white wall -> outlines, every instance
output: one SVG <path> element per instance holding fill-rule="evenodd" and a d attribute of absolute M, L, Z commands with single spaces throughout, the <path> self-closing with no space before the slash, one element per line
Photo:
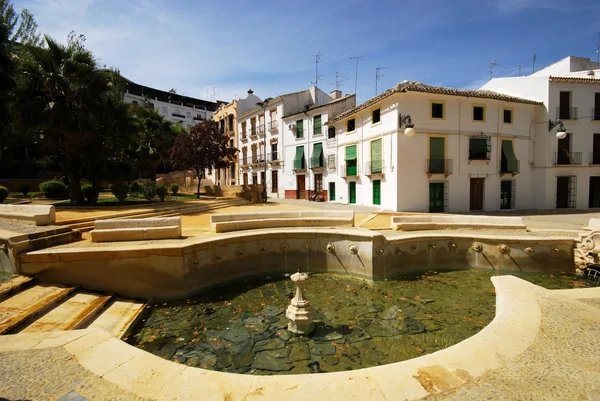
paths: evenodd
<path fill-rule="evenodd" d="M 160 114 L 165 117 L 166 120 L 176 123 L 182 122 L 182 125 L 187 129 L 201 121 L 193 118 L 199 116 L 202 120 L 211 119 L 214 112 L 207 110 L 189 107 L 179 104 L 164 102 L 154 99 L 148 99 L 149 102 L 153 104 L 154 109 Z M 124 103 L 131 103 L 136 102 L 140 105 L 144 105 L 146 99 L 140 96 L 135 95 L 128 93 L 124 93 Z M 185 117 L 177 117 L 172 115 L 176 112 L 181 114 Z"/>

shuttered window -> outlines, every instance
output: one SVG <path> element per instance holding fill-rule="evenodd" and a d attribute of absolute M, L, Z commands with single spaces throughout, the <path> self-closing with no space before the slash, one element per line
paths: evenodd
<path fill-rule="evenodd" d="M 346 164 L 346 172 L 347 176 L 357 176 L 357 149 L 356 145 L 346 147 L 346 158 L 345 156 Z"/>
<path fill-rule="evenodd" d="M 312 168 L 317 167 L 322 167 L 323 165 L 322 143 L 315 143 L 313 146 L 313 151 L 311 157 L 311 166 Z"/>
<path fill-rule="evenodd" d="M 377 174 L 382 172 L 382 139 L 378 139 L 371 142 L 371 174 Z"/>
<path fill-rule="evenodd" d="M 518 161 L 514 152 L 513 146 L 513 142 L 510 140 L 502 140 L 502 150 L 501 171 L 509 173 L 517 173 L 519 169 L 518 168 Z"/>
<path fill-rule="evenodd" d="M 302 138 L 304 137 L 303 120 L 298 120 L 296 123 L 296 138 Z"/>
<path fill-rule="evenodd" d="M 294 159 L 294 169 L 303 169 L 305 165 L 304 164 L 304 146 L 298 146 L 297 148 L 296 146 L 296 151 Z"/>
<path fill-rule="evenodd" d="M 316 115 L 318 116 L 314 116 L 313 122 L 314 130 L 314 135 L 318 135 L 322 134 L 322 124 L 321 115 Z"/>

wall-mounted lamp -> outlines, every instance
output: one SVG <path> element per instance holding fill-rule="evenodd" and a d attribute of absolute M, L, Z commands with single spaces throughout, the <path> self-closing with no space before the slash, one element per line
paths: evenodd
<path fill-rule="evenodd" d="M 555 121 L 549 120 L 548 124 L 548 128 L 549 132 L 557 126 L 559 127 L 555 136 L 559 139 L 563 139 L 567 137 L 566 129 L 564 126 L 562 121 L 558 120 Z"/>
<path fill-rule="evenodd" d="M 412 123 L 411 116 L 409 115 L 404 115 L 403 117 L 400 113 L 399 118 L 399 128 L 406 127 L 404 134 L 408 137 L 413 137 L 416 132 L 414 128 L 414 124 Z"/>

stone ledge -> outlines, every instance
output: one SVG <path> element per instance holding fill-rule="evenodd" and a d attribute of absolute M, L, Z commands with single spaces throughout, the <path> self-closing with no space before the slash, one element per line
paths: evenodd
<path fill-rule="evenodd" d="M 480 229 L 485 228 L 508 229 L 527 229 L 521 217 L 495 216 L 479 216 L 451 215 L 412 215 L 408 216 L 391 216 L 391 226 L 393 230 L 408 231 L 446 229 L 458 229 L 467 228 Z"/>
<path fill-rule="evenodd" d="M 55 207 L 51 205 L 0 205 L 0 218 L 5 219 L 18 221 L 22 223 L 31 224 L 38 226 L 52 225 L 55 221 Z"/>
<path fill-rule="evenodd" d="M 223 214 L 210 216 L 211 227 L 214 232 L 219 233 L 232 231 L 267 228 L 288 227 L 321 226 L 354 226 L 354 211 L 325 211 L 303 210 L 301 211 L 267 212 L 249 213 Z"/>

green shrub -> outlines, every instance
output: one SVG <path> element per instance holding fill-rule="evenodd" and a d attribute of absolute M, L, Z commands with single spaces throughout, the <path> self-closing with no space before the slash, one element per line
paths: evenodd
<path fill-rule="evenodd" d="M 130 189 L 128 184 L 124 182 L 116 182 L 111 185 L 110 189 L 112 193 L 117 199 L 120 205 L 124 200 L 125 200 L 128 194 Z"/>
<path fill-rule="evenodd" d="M 52 180 L 51 181 L 47 181 L 40 184 L 39 188 L 42 193 L 46 198 L 53 199 L 59 199 L 68 197 L 68 193 L 66 185 L 62 181 Z"/>
<path fill-rule="evenodd" d="M 168 194 L 168 190 L 166 186 L 162 184 L 158 184 L 157 186 L 156 184 L 156 193 L 158 196 L 161 202 L 164 202 L 164 200 L 167 194 Z"/>
<path fill-rule="evenodd" d="M 6 198 L 7 198 L 9 194 L 9 190 L 5 187 L 4 186 L 0 186 L 0 204 L 2 204 Z"/>
<path fill-rule="evenodd" d="M 171 186 L 171 193 L 175 196 L 176 196 L 179 190 L 179 185 L 175 183 L 174 182 Z"/>
<path fill-rule="evenodd" d="M 144 198 L 148 200 L 152 200 L 156 195 L 157 194 L 156 189 L 156 183 L 152 182 L 151 183 L 147 183 L 142 185 L 140 191 L 140 192 Z"/>
<path fill-rule="evenodd" d="M 141 189 L 139 183 L 134 181 L 131 185 L 130 188 L 131 193 L 140 193 Z"/>
<path fill-rule="evenodd" d="M 26 184 L 22 184 L 20 187 L 20 192 L 25 196 L 27 196 L 30 191 L 30 186 Z"/>

